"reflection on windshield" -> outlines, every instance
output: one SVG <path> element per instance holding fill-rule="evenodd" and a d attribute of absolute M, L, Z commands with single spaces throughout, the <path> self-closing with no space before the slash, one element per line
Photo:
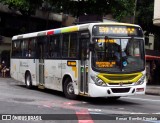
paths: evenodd
<path fill-rule="evenodd" d="M 118 72 L 122 71 L 126 72 L 130 72 L 142 70 L 144 67 L 144 59 L 143 44 L 143 40 L 141 39 L 109 39 L 97 38 L 95 39 L 94 40 L 95 44 L 93 54 L 93 66 L 98 70 L 100 70 L 110 72 Z"/>

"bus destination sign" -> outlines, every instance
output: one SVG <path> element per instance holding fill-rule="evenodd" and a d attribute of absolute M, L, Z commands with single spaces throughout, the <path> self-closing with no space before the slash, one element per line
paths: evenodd
<path fill-rule="evenodd" d="M 129 26 L 107 26 L 102 25 L 98 26 L 94 26 L 93 29 L 93 34 L 96 35 L 103 35 L 108 36 L 106 35 L 113 36 L 137 36 L 142 37 L 143 35 L 141 28 L 137 27 Z"/>

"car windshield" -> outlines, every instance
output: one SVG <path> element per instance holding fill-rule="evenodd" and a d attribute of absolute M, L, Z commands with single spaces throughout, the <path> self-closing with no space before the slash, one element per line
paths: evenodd
<path fill-rule="evenodd" d="M 93 68 L 99 71 L 111 73 L 125 72 L 126 73 L 134 72 L 138 71 L 137 72 L 143 69 L 144 69 L 145 62 L 144 59 L 145 59 L 143 47 L 143 39 L 127 38 L 113 38 L 111 39 L 107 38 L 103 38 L 99 37 L 93 39 L 94 44 L 94 48 L 92 58 Z"/>

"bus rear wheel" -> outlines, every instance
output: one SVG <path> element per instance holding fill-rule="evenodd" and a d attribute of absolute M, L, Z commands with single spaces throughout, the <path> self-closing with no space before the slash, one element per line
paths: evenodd
<path fill-rule="evenodd" d="M 64 83 L 64 87 L 63 88 L 65 96 L 70 99 L 76 99 L 77 96 L 75 95 L 74 90 L 73 83 L 71 79 L 69 78 L 67 78 Z"/>
<path fill-rule="evenodd" d="M 27 88 L 32 88 L 32 81 L 30 73 L 27 73 L 25 77 L 25 83 Z"/>

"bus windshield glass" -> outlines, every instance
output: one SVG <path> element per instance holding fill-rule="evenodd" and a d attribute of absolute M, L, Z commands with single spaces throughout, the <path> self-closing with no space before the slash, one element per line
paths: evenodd
<path fill-rule="evenodd" d="M 137 72 L 143 70 L 144 70 L 145 61 L 144 47 L 143 39 L 141 38 L 113 38 L 99 37 L 95 37 L 93 38 L 94 46 L 92 58 L 93 68 L 99 71 L 102 71 L 106 72 L 111 73 L 126 72 L 124 73 Z"/>

